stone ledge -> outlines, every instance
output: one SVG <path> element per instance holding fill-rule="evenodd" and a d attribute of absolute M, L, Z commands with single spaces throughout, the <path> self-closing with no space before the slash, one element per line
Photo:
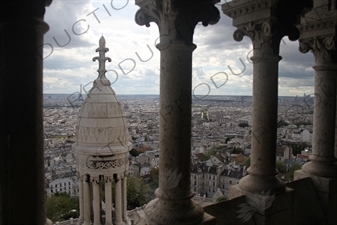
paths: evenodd
<path fill-rule="evenodd" d="M 204 213 L 202 221 L 197 225 L 216 225 L 216 218 L 209 214 L 205 213 Z"/>
<path fill-rule="evenodd" d="M 332 194 L 333 193 L 337 194 L 337 178 L 330 178 L 320 177 L 312 175 L 306 173 L 301 170 L 297 170 L 294 174 L 294 180 L 298 180 L 306 178 L 310 178 L 314 187 L 316 191 L 321 192 L 328 194 Z"/>
<path fill-rule="evenodd" d="M 247 199 L 247 201 L 252 201 L 256 204 L 257 208 L 256 212 L 261 215 L 269 215 L 274 214 L 278 212 L 286 210 L 293 207 L 294 203 L 294 190 L 290 188 L 286 188 L 286 190 L 284 193 L 277 195 L 265 195 L 257 193 L 249 193 L 243 190 L 238 186 L 240 185 L 235 185 L 230 188 L 230 193 L 231 197 L 234 196 L 240 196 L 245 195 Z M 267 205 L 272 204 L 269 206 Z"/>
<path fill-rule="evenodd" d="M 294 225 L 308 225 L 325 224 L 325 214 L 323 209 L 321 206 L 320 201 L 315 190 L 310 178 L 305 178 L 303 179 L 297 180 L 287 183 L 286 182 L 286 186 L 291 188 L 295 190 L 294 213 Z"/>
<path fill-rule="evenodd" d="M 204 207 L 204 211 L 209 214 L 215 217 L 216 219 L 216 224 L 227 225 L 237 225 L 242 224 L 241 219 L 237 217 L 240 214 L 236 211 L 240 210 L 240 209 L 239 205 L 245 203 L 246 203 L 245 195 L 240 197 L 221 202 Z"/>

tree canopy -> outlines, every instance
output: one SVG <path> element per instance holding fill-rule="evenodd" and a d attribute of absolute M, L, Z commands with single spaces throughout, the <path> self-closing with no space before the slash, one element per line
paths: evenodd
<path fill-rule="evenodd" d="M 210 159 L 210 158 L 211 155 L 215 155 L 216 153 L 216 148 L 214 147 L 209 150 L 208 151 L 208 152 L 204 154 L 204 155 L 201 159 L 202 161 L 206 161 L 206 160 Z"/>
<path fill-rule="evenodd" d="M 235 148 L 237 147 L 233 147 L 232 155 L 233 154 L 241 154 L 239 153 L 243 154 L 244 152 L 245 151 L 241 148 L 239 147 Z"/>
<path fill-rule="evenodd" d="M 243 166 L 244 164 L 247 168 L 250 167 L 251 159 L 252 158 L 248 157 L 243 161 Z"/>
<path fill-rule="evenodd" d="M 127 181 L 127 206 L 128 210 L 130 210 L 143 205 L 146 203 L 146 196 L 148 195 L 148 191 L 149 187 L 148 185 L 144 183 L 142 178 L 137 178 L 132 176 L 128 176 Z M 115 193 L 115 184 L 116 183 L 112 182 L 112 193 Z M 116 195 L 112 194 L 112 202 L 115 202 L 115 196 Z"/>
<path fill-rule="evenodd" d="M 247 123 L 239 123 L 238 126 L 244 128 L 245 127 L 249 127 L 249 124 Z"/>
<path fill-rule="evenodd" d="M 287 172 L 285 176 L 286 180 L 292 181 L 294 177 L 294 173 L 296 170 L 300 170 L 302 167 L 302 166 L 297 164 L 293 164 L 289 169 L 288 174 Z"/>
<path fill-rule="evenodd" d="M 223 195 L 223 196 L 218 197 L 216 200 L 217 203 L 228 200 L 226 196 Z"/>
<path fill-rule="evenodd" d="M 72 218 L 78 217 L 78 198 L 75 199 L 71 197 L 68 193 L 56 193 L 55 195 L 46 198 L 46 216 L 54 222 L 68 220 L 72 217 L 74 217 Z"/>
<path fill-rule="evenodd" d="M 276 161 L 276 169 L 277 169 L 279 173 L 284 173 L 286 170 L 286 166 L 283 162 L 279 161 Z"/>

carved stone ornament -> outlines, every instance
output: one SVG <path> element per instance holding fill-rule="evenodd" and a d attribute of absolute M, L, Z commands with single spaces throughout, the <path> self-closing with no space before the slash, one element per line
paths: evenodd
<path fill-rule="evenodd" d="M 321 38 L 317 37 L 305 40 L 300 40 L 299 45 L 299 51 L 303 53 L 307 53 L 311 50 L 314 54 L 316 63 L 331 63 L 336 62 L 336 59 L 334 58 L 336 54 L 336 39 L 335 35 L 333 35 L 329 37 Z"/>
<path fill-rule="evenodd" d="M 268 49 L 273 50 L 275 54 L 279 54 L 279 45 L 281 40 L 284 36 L 288 36 L 290 40 L 297 40 L 300 35 L 299 31 L 296 27 L 280 28 L 279 25 L 273 23 L 269 21 L 266 21 L 262 23 L 255 23 L 251 22 L 247 25 L 243 27 L 236 30 L 233 35 L 234 40 L 238 41 L 238 42 L 242 41 L 244 36 L 248 36 L 251 40 L 253 44 L 254 48 L 263 49 L 268 52 Z"/>
<path fill-rule="evenodd" d="M 106 183 L 110 183 L 112 181 L 112 177 L 110 176 L 104 176 L 104 180 Z"/>
<path fill-rule="evenodd" d="M 219 0 L 201 0 L 197 1 L 183 0 L 135 0 L 136 4 L 141 8 L 136 12 L 135 20 L 138 25 L 149 27 L 151 22 L 154 22 L 158 25 L 161 35 L 171 36 L 171 40 L 179 39 L 191 41 L 192 39 L 194 28 L 200 21 L 205 26 L 217 23 L 220 18 L 220 14 L 218 10 L 214 5 Z"/>
<path fill-rule="evenodd" d="M 105 74 L 107 71 L 105 68 L 105 63 L 106 61 L 111 62 L 111 58 L 105 56 L 105 53 L 109 51 L 109 49 L 105 47 L 106 42 L 104 37 L 102 36 L 99 41 L 99 46 L 96 50 L 96 52 L 99 52 L 99 56 L 97 56 L 92 59 L 95 63 L 96 59 L 99 63 L 99 69 L 96 71 L 99 72 L 99 77 L 95 80 L 93 84 L 94 87 L 102 85 L 109 86 L 111 85 L 110 81 L 106 78 Z"/>
<path fill-rule="evenodd" d="M 108 161 L 87 161 L 85 164 L 85 165 L 82 164 L 82 168 L 84 165 L 86 167 L 90 169 L 103 169 L 118 168 L 123 166 L 128 165 L 129 161 L 128 158 L 122 158 L 124 159 L 119 159 Z"/>
<path fill-rule="evenodd" d="M 90 181 L 93 182 L 99 183 L 100 181 L 99 176 L 90 176 Z"/>

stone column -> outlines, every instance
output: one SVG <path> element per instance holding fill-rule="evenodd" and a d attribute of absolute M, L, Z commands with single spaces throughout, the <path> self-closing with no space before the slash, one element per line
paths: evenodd
<path fill-rule="evenodd" d="M 115 179 L 115 224 L 117 225 L 121 225 L 123 224 L 122 217 L 122 194 L 121 185 L 122 181 L 121 180 L 121 176 L 119 175 L 117 175 Z"/>
<path fill-rule="evenodd" d="M 282 194 L 285 190 L 285 185 L 276 177 L 277 173 L 275 168 L 276 162 L 277 119 L 278 111 L 278 64 L 281 59 L 279 55 L 280 42 L 284 36 L 288 36 L 291 41 L 297 40 L 299 36 L 299 31 L 293 25 L 302 6 L 294 4 L 294 9 L 287 15 L 288 19 L 283 18 L 283 14 L 277 14 L 273 9 L 275 2 L 280 2 L 278 9 L 281 13 L 283 5 L 283 10 L 286 11 L 286 6 L 281 4 L 281 1 L 266 1 L 265 4 L 240 0 L 223 4 L 223 12 L 227 15 L 233 18 L 233 24 L 238 28 L 234 34 L 234 40 L 241 41 L 245 35 L 251 38 L 253 46 L 253 56 L 251 59 L 253 63 L 253 96 L 252 119 L 252 141 L 251 164 L 248 170 L 249 175 L 241 179 L 239 185 L 235 186 L 241 189 L 238 194 L 234 189 L 230 194 L 232 198 L 236 196 L 242 191 L 248 193 L 264 193 L 268 191 L 272 194 Z M 245 9 L 251 10 L 249 16 L 243 13 Z"/>
<path fill-rule="evenodd" d="M 94 221 L 93 225 L 101 225 L 100 220 L 100 194 L 99 181 L 99 177 L 91 177 L 91 182 L 93 186 L 93 207 Z"/>
<path fill-rule="evenodd" d="M 322 39 L 318 38 L 314 38 L 309 44 L 309 41 L 301 42 L 300 51 L 305 52 L 311 49 L 315 56 L 315 64 L 313 67 L 315 71 L 315 102 L 313 128 L 313 151 L 309 163 L 304 164 L 302 168 L 303 172 L 316 176 L 332 178 L 337 178 L 337 171 L 336 158 L 334 157 L 335 139 L 336 100 L 337 59 L 337 52 L 335 49 L 335 36 L 331 36 Z"/>
<path fill-rule="evenodd" d="M 285 192 L 285 185 L 276 177 L 277 173 L 275 168 L 276 160 L 277 121 L 278 101 L 278 64 L 281 59 L 279 55 L 279 45 L 283 35 L 276 33 L 272 33 L 272 30 L 277 30 L 277 25 L 273 25 L 268 20 L 261 24 L 251 24 L 243 28 L 238 29 L 234 34 L 235 41 L 241 41 L 244 35 L 249 36 L 253 43 L 253 57 L 251 57 L 253 64 L 253 96 L 252 119 L 252 142 L 251 165 L 248 170 L 249 175 L 241 179 L 239 186 L 241 189 L 250 193 L 259 193 L 271 190 L 271 193 L 275 193 L 279 194 Z M 230 194 L 234 196 L 235 192 Z"/>
<path fill-rule="evenodd" d="M 112 193 L 111 186 L 111 177 L 107 176 L 105 176 L 105 218 L 106 220 L 105 225 L 112 225 L 112 198 L 111 191 Z"/>
<path fill-rule="evenodd" d="M 310 157 L 311 161 L 303 165 L 302 170 L 295 171 L 294 180 L 310 177 L 315 190 L 326 217 L 321 219 L 322 224 L 337 224 L 337 171 L 336 158 L 334 155 L 335 149 L 335 145 L 336 101 L 337 59 L 336 37 L 337 35 L 336 5 L 336 1 L 314 0 L 314 9 L 305 14 L 302 19 L 300 29 L 301 33 L 299 50 L 303 53 L 312 51 L 315 58 L 315 63 L 313 67 L 315 71 L 315 100 L 313 130 L 313 153 Z"/>
<path fill-rule="evenodd" d="M 78 225 L 82 225 L 84 222 L 84 195 L 83 191 L 84 193 L 83 186 L 83 179 L 84 181 L 83 175 L 80 175 L 78 182 L 79 186 L 79 205 L 80 213 L 78 221 Z"/>
<path fill-rule="evenodd" d="M 124 177 L 122 180 L 123 185 L 122 186 L 122 208 L 123 212 L 122 213 L 123 221 L 127 221 L 127 177 L 125 174 Z"/>
<path fill-rule="evenodd" d="M 82 225 L 91 225 L 90 217 L 91 211 L 91 206 L 90 189 L 90 177 L 89 175 L 85 175 L 85 179 L 83 179 L 83 187 L 84 193 L 83 191 L 84 199 L 84 224 Z"/>
<path fill-rule="evenodd" d="M 155 22 L 159 26 L 160 34 L 160 42 L 157 46 L 161 53 L 160 72 L 160 153 L 159 180 L 159 188 L 154 192 L 157 197 L 146 206 L 145 213 L 151 224 L 203 224 L 207 222 L 211 223 L 213 219 L 203 212 L 202 207 L 190 199 L 194 196 L 190 186 L 190 175 L 191 165 L 190 161 L 191 151 L 191 107 L 192 85 L 192 52 L 197 47 L 193 43 L 193 34 L 196 24 L 201 21 L 205 26 L 211 23 L 216 23 L 219 19 L 219 11 L 213 6 L 217 1 L 208 0 L 198 1 L 190 1 L 186 0 L 174 1 L 157 1 L 155 5 L 152 0 L 136 0 L 136 4 L 141 8 L 136 15 L 136 22 L 140 25 L 144 25 L 149 26 L 149 22 Z"/>
<path fill-rule="evenodd" d="M 335 146 L 334 155 L 336 159 L 337 157 L 337 113 L 336 113 L 335 122 Z M 336 112 L 337 112 L 337 102 L 336 104 Z M 336 99 L 337 101 L 337 97 L 336 95 Z"/>
<path fill-rule="evenodd" d="M 1 59 L 0 68 L 0 190 L 0 224 L 34 224 L 41 225 L 45 223 L 45 188 L 43 134 L 42 87 L 43 36 L 50 27 L 43 20 L 46 2 L 42 0 L 38 1 L 0 1 L 0 55 Z"/>

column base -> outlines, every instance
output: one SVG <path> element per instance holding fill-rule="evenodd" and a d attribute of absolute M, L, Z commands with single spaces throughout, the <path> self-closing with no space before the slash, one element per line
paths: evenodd
<path fill-rule="evenodd" d="M 270 194 L 280 194 L 284 192 L 285 190 L 285 186 L 283 182 L 274 175 L 272 175 L 266 176 L 249 174 L 241 179 L 239 185 L 241 190 L 242 190 L 249 193 L 260 193 L 265 192 L 270 190 Z"/>
<path fill-rule="evenodd" d="M 244 195 L 246 196 L 246 203 L 240 205 L 242 212 L 238 211 L 240 215 L 236 218 L 242 218 L 242 222 L 246 222 L 250 220 L 254 221 L 255 224 L 265 225 L 288 224 L 293 224 L 294 190 L 290 188 L 286 188 L 284 193 L 278 194 L 270 194 L 270 191 L 257 193 L 250 193 L 243 190 L 239 185 L 235 185 L 230 188 L 230 199 Z M 244 208 L 250 209 L 245 211 Z"/>
<path fill-rule="evenodd" d="M 83 225 L 92 225 L 91 222 L 84 222 Z"/>
<path fill-rule="evenodd" d="M 311 161 L 307 163 L 302 166 L 302 172 L 320 177 L 322 177 L 337 178 L 337 165 L 334 163 L 336 162 L 335 158 L 328 158 L 318 157 L 312 156 L 311 159 L 315 159 L 317 161 Z"/>
<path fill-rule="evenodd" d="M 324 211 L 327 216 L 327 223 L 325 224 L 337 224 L 337 213 L 336 215 L 337 207 L 337 178 L 329 178 L 321 177 L 309 174 L 302 170 L 297 170 L 294 174 L 294 180 L 297 180 L 305 178 L 310 178 L 312 182 L 314 188 L 321 205 Z"/>
<path fill-rule="evenodd" d="M 185 224 L 196 225 L 215 225 L 216 223 L 215 218 L 208 214 L 203 212 L 203 208 L 191 199 L 178 201 L 174 202 L 175 203 L 165 201 L 158 198 L 156 198 L 146 205 L 145 212 L 146 217 L 150 225 L 181 225 Z M 168 208 L 167 206 L 169 204 L 177 208 Z"/>

